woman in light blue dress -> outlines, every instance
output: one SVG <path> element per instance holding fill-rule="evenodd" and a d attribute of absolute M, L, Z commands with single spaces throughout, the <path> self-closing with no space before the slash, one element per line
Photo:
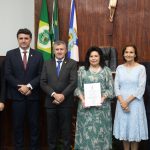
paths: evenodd
<path fill-rule="evenodd" d="M 137 58 L 137 48 L 133 45 L 127 45 L 123 50 L 122 54 L 125 61 L 125 63 L 119 66 L 118 67 L 116 71 L 115 82 L 115 93 L 118 99 L 116 109 L 113 134 L 115 138 L 123 141 L 124 150 L 129 150 L 131 147 L 131 150 L 137 150 L 138 148 L 138 143 L 142 140 L 147 140 L 148 138 L 148 131 L 147 122 L 144 104 L 143 97 L 144 92 L 145 90 L 146 78 L 146 74 L 145 67 L 136 62 Z"/>

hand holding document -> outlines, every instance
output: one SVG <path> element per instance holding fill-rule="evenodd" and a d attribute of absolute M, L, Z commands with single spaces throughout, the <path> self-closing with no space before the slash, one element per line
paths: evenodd
<path fill-rule="evenodd" d="M 85 107 L 97 106 L 101 106 L 102 105 L 101 102 L 101 88 L 100 83 L 90 83 L 88 84 L 84 84 L 84 89 L 85 103 Z"/>

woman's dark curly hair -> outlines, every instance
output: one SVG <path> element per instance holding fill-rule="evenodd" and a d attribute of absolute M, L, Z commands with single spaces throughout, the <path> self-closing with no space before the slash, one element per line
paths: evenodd
<path fill-rule="evenodd" d="M 87 51 L 84 64 L 85 66 L 85 70 L 88 70 L 90 66 L 89 58 L 92 52 L 94 51 L 98 52 L 99 56 L 100 56 L 100 60 L 99 65 L 103 68 L 105 65 L 104 55 L 103 54 L 101 48 L 95 46 L 91 46 L 93 47 L 90 47 Z"/>
<path fill-rule="evenodd" d="M 132 44 L 129 44 L 125 46 L 124 47 L 122 50 L 122 56 L 124 61 L 126 62 L 125 57 L 124 59 L 124 54 L 127 47 L 132 47 L 133 48 L 135 53 L 135 57 L 134 60 L 137 61 L 138 60 L 137 47 L 136 46 Z"/>

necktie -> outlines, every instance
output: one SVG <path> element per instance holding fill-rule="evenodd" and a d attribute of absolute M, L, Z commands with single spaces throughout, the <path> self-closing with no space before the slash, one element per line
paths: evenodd
<path fill-rule="evenodd" d="M 26 71 L 27 61 L 27 54 L 26 56 L 27 52 L 25 49 L 23 52 L 24 56 L 23 54 L 23 62 L 24 68 Z"/>
<path fill-rule="evenodd" d="M 60 70 L 60 66 L 62 61 L 60 60 L 58 61 L 57 62 L 57 69 L 56 67 L 57 71 L 57 76 L 59 76 Z"/>

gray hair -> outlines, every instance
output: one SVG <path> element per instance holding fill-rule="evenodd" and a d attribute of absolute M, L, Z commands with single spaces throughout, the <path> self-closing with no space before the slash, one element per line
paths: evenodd
<path fill-rule="evenodd" d="M 53 47 L 59 45 L 64 45 L 67 49 L 66 43 L 64 41 L 58 40 L 59 41 L 55 41 Z"/>

